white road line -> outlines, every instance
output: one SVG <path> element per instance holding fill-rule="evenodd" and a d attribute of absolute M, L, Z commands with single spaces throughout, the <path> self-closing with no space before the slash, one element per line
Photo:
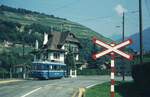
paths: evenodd
<path fill-rule="evenodd" d="M 22 96 L 20 97 L 25 97 L 39 90 L 40 89 L 41 89 L 41 87 L 33 90 Z"/>
<path fill-rule="evenodd" d="M 56 85 L 57 84 L 48 84 L 44 86 L 44 87 Z"/>
<path fill-rule="evenodd" d="M 90 85 L 86 87 L 87 89 L 92 87 L 98 84 L 92 84 L 94 85 Z"/>

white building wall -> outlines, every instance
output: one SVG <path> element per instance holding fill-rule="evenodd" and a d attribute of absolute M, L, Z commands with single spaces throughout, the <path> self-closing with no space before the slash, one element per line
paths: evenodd
<path fill-rule="evenodd" d="M 61 53 L 60 55 L 60 59 L 59 60 L 64 63 L 64 53 Z"/>
<path fill-rule="evenodd" d="M 63 50 L 67 50 L 68 49 L 64 47 L 69 47 L 70 45 L 71 49 L 73 47 L 74 48 L 78 48 L 77 52 L 79 49 L 79 48 L 77 44 L 67 43 L 65 43 L 62 47 L 61 49 Z"/>
<path fill-rule="evenodd" d="M 73 48 L 71 47 L 76 48 L 75 54 L 76 53 L 80 52 L 79 51 L 79 48 L 77 44 L 65 43 L 62 47 L 61 49 L 66 50 L 67 50 L 66 46 L 67 47 L 71 46 L 69 47 Z M 75 56 L 75 60 L 78 61 L 79 61 L 79 54 L 76 54 Z M 67 53 L 69 52 L 65 52 L 65 56 Z"/>
<path fill-rule="evenodd" d="M 61 49 L 64 50 L 65 49 L 65 45 L 63 45 Z"/>
<path fill-rule="evenodd" d="M 48 59 L 50 62 L 53 58 L 53 53 L 48 53 Z"/>
<path fill-rule="evenodd" d="M 58 61 L 64 63 L 64 53 L 60 53 L 60 57 L 58 58 L 54 58 L 54 52 L 52 52 L 48 54 L 48 60 L 53 61 L 51 60 Z"/>
<path fill-rule="evenodd" d="M 49 52 L 48 55 L 48 60 L 51 61 L 57 61 L 63 63 L 64 63 L 64 62 L 65 57 L 64 59 L 65 55 L 67 52 L 64 53 L 58 52 L 60 55 L 60 57 L 59 58 L 55 58 L 54 55 L 55 52 Z M 78 48 L 78 45 L 74 44 L 71 44 L 65 43 L 62 47 L 61 49 L 64 50 L 68 50 L 64 47 L 71 45 L 69 46 L 74 47 Z M 78 53 L 75 57 L 75 60 L 78 61 L 79 60 L 79 56 Z"/>

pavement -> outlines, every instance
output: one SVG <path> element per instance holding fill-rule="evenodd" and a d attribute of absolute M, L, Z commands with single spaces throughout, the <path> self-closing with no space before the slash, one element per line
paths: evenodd
<path fill-rule="evenodd" d="M 72 97 L 72 96 L 79 88 L 84 87 L 84 88 L 89 87 L 96 84 L 100 84 L 106 82 L 110 80 L 110 77 L 108 76 L 80 76 L 76 78 L 66 78 L 51 80 L 35 80 L 19 81 L 11 83 L 0 84 L 0 97 Z M 118 80 L 120 80 L 120 78 L 115 78 Z"/>
<path fill-rule="evenodd" d="M 0 83 L 1 84 L 5 84 L 14 82 L 23 81 L 25 80 L 19 79 L 6 79 L 2 80 L 1 78 Z"/>

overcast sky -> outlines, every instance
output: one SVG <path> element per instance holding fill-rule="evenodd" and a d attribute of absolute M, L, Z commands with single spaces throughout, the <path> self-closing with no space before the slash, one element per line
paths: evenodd
<path fill-rule="evenodd" d="M 125 14 L 125 36 L 128 36 L 138 32 L 139 28 L 138 30 L 138 1 L 140 0 L 0 0 L 0 4 L 2 4 L 18 8 L 23 8 L 35 11 L 42 12 L 48 14 L 52 14 L 59 17 L 66 18 L 69 20 L 80 23 L 81 24 L 88 27 L 105 36 L 106 37 L 110 38 L 117 39 L 121 38 L 122 27 L 115 27 L 118 26 L 122 26 L 122 13 L 124 10 Z M 150 0 L 142 0 L 143 2 L 143 24 L 144 22 L 143 28 L 145 29 L 148 27 L 150 27 Z"/>

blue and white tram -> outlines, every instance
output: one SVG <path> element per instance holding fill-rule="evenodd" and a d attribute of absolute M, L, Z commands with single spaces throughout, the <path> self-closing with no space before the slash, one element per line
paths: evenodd
<path fill-rule="evenodd" d="M 32 77 L 42 79 L 58 78 L 61 78 L 65 76 L 66 72 L 65 67 L 66 69 L 66 64 L 60 63 L 51 62 L 45 61 L 36 61 L 32 63 L 32 72 L 31 73 Z"/>

